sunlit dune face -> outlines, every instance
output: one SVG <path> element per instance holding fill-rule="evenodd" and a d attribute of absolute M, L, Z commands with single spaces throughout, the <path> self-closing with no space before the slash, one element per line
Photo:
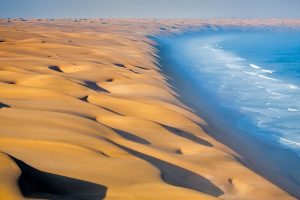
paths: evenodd
<path fill-rule="evenodd" d="M 208 125 L 189 108 L 179 101 L 176 94 L 168 84 L 167 79 L 160 71 L 157 64 L 155 43 L 147 36 L 157 34 L 165 34 L 198 28 L 207 22 L 188 20 L 183 24 L 179 21 L 111 20 L 57 20 L 0 21 L 0 164 L 0 199 L 47 198 L 55 198 L 61 195 L 76 199 L 76 195 L 86 194 L 87 199 L 227 199 L 253 200 L 294 199 L 286 193 L 250 170 L 237 161 L 238 155 L 206 134 L 203 128 Z M 237 25 L 241 22 L 227 20 L 221 23 Z M 256 25 L 257 21 L 246 21 L 242 23 Z M 221 24 L 218 20 L 211 24 Z M 260 23 L 276 23 L 272 21 Z M 69 186 L 74 186 L 76 192 Z"/>

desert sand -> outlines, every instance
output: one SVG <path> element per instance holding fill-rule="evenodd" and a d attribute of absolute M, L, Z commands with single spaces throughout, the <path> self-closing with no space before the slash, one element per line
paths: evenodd
<path fill-rule="evenodd" d="M 90 20 L 69 19 L 61 20 L 45 20 L 1 19 L 0 24 L 0 184 L 0 199 L 7 200 L 40 198 L 47 199 L 107 199 L 111 200 L 154 199 L 201 199 L 205 200 L 222 199 L 253 200 L 288 200 L 294 198 L 273 184 L 244 166 L 239 162 L 240 156 L 205 133 L 202 127 L 207 123 L 177 99 L 177 95 L 167 81 L 167 77 L 160 72 L 154 42 L 147 36 L 158 34 L 167 34 L 193 29 L 207 23 L 206 21 L 138 20 L 129 19 L 117 20 L 100 19 Z M 221 22 L 235 25 L 241 23 L 228 20 Z M 256 24 L 255 20 L 242 23 Z M 212 20 L 212 25 L 220 22 Z M 263 23 L 274 23 L 270 21 Z"/>

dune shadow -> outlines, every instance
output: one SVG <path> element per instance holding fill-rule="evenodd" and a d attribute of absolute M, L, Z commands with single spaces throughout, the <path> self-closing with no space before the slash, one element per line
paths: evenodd
<path fill-rule="evenodd" d="M 129 71 L 134 73 L 137 74 L 143 74 L 141 73 L 140 73 L 131 69 Z"/>
<path fill-rule="evenodd" d="M 125 116 L 122 114 L 117 112 L 105 107 L 101 106 L 98 106 L 105 110 L 113 113 L 120 116 Z"/>
<path fill-rule="evenodd" d="M 161 27 L 158 29 L 165 31 L 167 30 L 167 28 Z"/>
<path fill-rule="evenodd" d="M 84 84 L 81 84 L 84 86 L 95 91 L 100 92 L 104 92 L 109 93 L 109 91 L 101 87 L 94 82 L 90 81 L 85 81 Z"/>
<path fill-rule="evenodd" d="M 15 82 L 11 81 L 2 81 L 3 83 L 10 84 L 15 84 Z"/>
<path fill-rule="evenodd" d="M 79 100 L 90 103 L 88 101 L 88 96 L 88 95 L 81 98 L 79 98 Z"/>
<path fill-rule="evenodd" d="M 118 63 L 114 63 L 114 65 L 118 67 L 125 68 L 125 65 L 123 64 Z"/>
<path fill-rule="evenodd" d="M 12 107 L 8 105 L 1 102 L 0 103 L 0 109 L 3 108 L 9 108 Z"/>
<path fill-rule="evenodd" d="M 147 144 L 147 145 L 151 144 L 151 143 L 144 139 L 128 132 L 118 129 L 109 127 L 113 130 L 119 135 L 122 137 L 131 141 L 143 144 Z"/>
<path fill-rule="evenodd" d="M 152 70 L 141 66 L 134 66 L 140 69 L 147 70 Z"/>
<path fill-rule="evenodd" d="M 169 131 L 174 134 L 178 136 L 183 137 L 199 144 L 210 147 L 213 147 L 213 145 L 209 142 L 192 134 L 181 130 L 176 128 L 161 124 L 159 124 Z"/>
<path fill-rule="evenodd" d="M 18 180 L 18 184 L 22 194 L 28 198 L 40 199 L 42 198 L 46 199 L 59 200 L 97 200 L 102 199 L 106 196 L 107 188 L 106 186 L 101 185 L 81 180 L 63 176 L 49 173 L 41 171 L 30 166 L 24 162 L 13 157 L 11 157 L 16 163 L 22 172 Z"/>
<path fill-rule="evenodd" d="M 120 116 L 125 116 L 123 114 L 116 112 L 108 108 L 98 105 L 92 103 L 88 101 L 88 95 L 81 98 L 77 98 L 80 100 L 84 102 L 92 104 L 98 107 L 100 107 L 100 108 L 113 113 Z"/>
<path fill-rule="evenodd" d="M 60 66 L 49 66 L 48 68 L 55 71 L 60 72 L 64 72 L 58 67 Z"/>
<path fill-rule="evenodd" d="M 168 184 L 189 189 L 217 197 L 225 193 L 210 181 L 204 177 L 189 170 L 173 164 L 153 157 L 136 151 L 129 148 L 123 146 L 112 141 L 108 141 L 115 145 L 135 156 L 148 162 L 157 168 L 161 171 L 161 178 Z"/>

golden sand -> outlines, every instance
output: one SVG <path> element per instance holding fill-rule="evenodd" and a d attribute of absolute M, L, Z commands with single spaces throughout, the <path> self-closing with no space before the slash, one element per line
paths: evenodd
<path fill-rule="evenodd" d="M 192 25 L 204 23 L 190 20 L 186 22 L 161 20 L 98 20 L 0 20 L 0 152 L 0 200 L 35 198 L 96 199 L 122 200 L 143 199 L 179 199 L 190 200 L 195 199 L 280 200 L 294 199 L 284 191 L 242 165 L 237 159 L 238 155 L 206 134 L 200 126 L 206 123 L 177 99 L 175 93 L 166 81 L 166 77 L 160 72 L 155 59 L 156 51 L 151 40 L 147 36 L 161 32 L 165 34 L 178 31 L 193 29 Z M 252 25 L 257 22 L 249 21 Z M 225 21 L 230 24 L 235 22 Z"/>

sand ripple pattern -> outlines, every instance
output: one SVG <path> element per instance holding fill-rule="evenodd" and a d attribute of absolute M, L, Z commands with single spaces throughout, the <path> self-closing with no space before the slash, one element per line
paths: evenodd
<path fill-rule="evenodd" d="M 294 199 L 283 191 L 242 165 L 238 155 L 206 134 L 204 130 L 206 123 L 178 100 L 175 93 L 167 82 L 167 77 L 160 73 L 158 66 L 155 45 L 147 36 L 160 33 L 165 34 L 185 30 L 193 30 L 194 25 L 202 25 L 208 22 L 188 20 L 184 22 L 161 20 L 97 20 L 0 20 L 0 173 L 0 199 L 84 199 L 88 200 L 99 199 L 222 199 L 256 200 L 281 199 Z M 221 23 L 213 20 L 212 24 Z M 225 21 L 228 25 L 234 22 Z"/>

